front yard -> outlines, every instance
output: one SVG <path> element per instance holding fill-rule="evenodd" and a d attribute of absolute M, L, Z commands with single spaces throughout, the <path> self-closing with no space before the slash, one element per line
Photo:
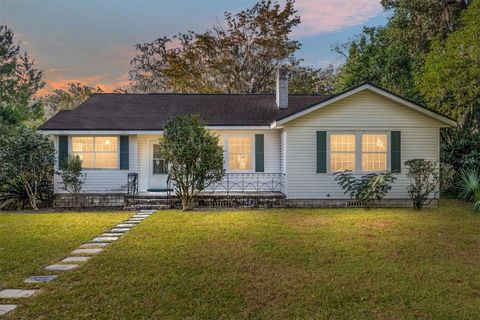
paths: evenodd
<path fill-rule="evenodd" d="M 38 295 L 24 301 L 19 308 L 5 317 L 15 319 L 185 319 L 220 319 L 307 319 L 474 319 L 480 315 L 480 216 L 472 214 L 469 204 L 453 201 L 443 201 L 441 209 L 427 209 L 420 212 L 404 209 L 378 209 L 367 211 L 360 209 L 298 209 L 225 211 L 184 213 L 179 211 L 163 211 L 155 214 L 79 268 L 66 273 L 56 281 L 49 284 Z M 17 284 L 28 273 L 39 270 L 51 261 L 67 255 L 71 247 L 104 230 L 110 219 L 113 227 L 117 216 L 92 212 L 87 220 L 89 228 L 80 235 L 62 230 L 70 214 L 54 216 L 59 226 L 36 228 L 27 224 L 19 227 L 19 221 L 36 219 L 36 215 L 0 215 L 0 238 L 4 239 L 6 231 L 10 232 L 6 242 L 1 242 L 1 286 Z M 39 249 L 36 259 L 26 259 L 24 251 L 33 244 L 40 248 L 46 240 L 49 250 Z M 4 270 L 4 257 L 17 262 L 8 261 Z M 24 236 L 28 228 L 30 236 Z M 118 221 L 126 217 L 119 215 Z"/>

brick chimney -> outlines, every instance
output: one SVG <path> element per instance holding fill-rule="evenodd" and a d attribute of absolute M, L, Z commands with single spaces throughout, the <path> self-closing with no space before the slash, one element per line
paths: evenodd
<path fill-rule="evenodd" d="M 283 109 L 287 108 L 288 106 L 288 71 L 286 67 L 282 66 L 277 69 L 276 80 L 276 103 L 278 108 Z"/>

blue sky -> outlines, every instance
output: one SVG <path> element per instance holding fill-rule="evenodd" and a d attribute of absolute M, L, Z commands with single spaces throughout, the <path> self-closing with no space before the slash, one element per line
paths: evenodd
<path fill-rule="evenodd" d="M 129 61 L 134 55 L 134 44 L 148 42 L 164 35 L 170 35 L 189 30 L 201 32 L 212 26 L 217 20 L 221 20 L 225 11 L 236 12 L 252 6 L 255 0 L 155 0 L 120 1 L 116 0 L 65 0 L 61 1 L 25 0 L 0 0 L 0 24 L 7 24 L 15 31 L 18 41 L 30 53 L 45 72 L 46 87 L 41 93 L 46 93 L 55 88 L 64 88 L 68 82 L 77 81 L 93 86 L 99 86 L 106 91 L 128 84 Z M 301 42 L 303 46 L 296 56 L 304 59 L 307 65 L 324 66 L 330 63 L 341 64 L 341 59 L 330 49 L 337 44 L 343 43 L 357 35 L 365 24 L 370 26 L 386 24 L 387 15 L 381 8 L 379 0 L 296 0 L 296 6 L 302 19 L 302 25 L 294 31 L 293 37 Z"/>

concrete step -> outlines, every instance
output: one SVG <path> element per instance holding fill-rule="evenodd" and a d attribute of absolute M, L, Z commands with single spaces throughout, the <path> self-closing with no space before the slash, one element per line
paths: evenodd
<path fill-rule="evenodd" d="M 166 204 L 159 204 L 141 203 L 137 203 L 130 206 L 129 209 L 134 210 L 150 209 L 153 210 L 164 210 L 171 209 L 171 206 Z"/>
<path fill-rule="evenodd" d="M 169 204 L 170 202 L 170 200 L 165 198 L 136 198 L 133 200 L 131 200 L 131 203 L 134 204 Z"/>

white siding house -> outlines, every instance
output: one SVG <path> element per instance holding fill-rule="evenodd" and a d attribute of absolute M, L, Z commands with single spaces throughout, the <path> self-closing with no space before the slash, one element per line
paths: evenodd
<path fill-rule="evenodd" d="M 121 96 L 96 96 L 76 110 L 57 115 L 39 129 L 55 136 L 55 145 L 58 151 L 57 160 L 68 152 L 80 155 L 84 158 L 86 179 L 83 192 L 94 194 L 127 194 L 127 174 L 138 176 L 138 193 L 155 192 L 169 188 L 167 173 L 156 146 L 164 128 L 159 123 L 176 114 L 191 113 L 196 110 L 207 119 L 209 129 L 219 136 L 223 147 L 227 177 L 206 192 L 244 191 L 257 192 L 282 192 L 287 200 L 340 200 L 348 198 L 334 179 L 334 172 L 352 170 L 358 176 L 371 172 L 393 171 L 397 179 L 386 199 L 408 199 L 407 188 L 409 183 L 404 166 L 406 160 L 418 158 L 439 161 L 440 129 L 456 125 L 453 121 L 405 99 L 370 84 L 366 84 L 335 96 L 291 96 L 286 108 L 275 108 L 275 95 L 195 95 Z M 64 194 L 60 178 L 55 177 L 55 194 Z M 100 110 L 114 115 L 99 120 L 92 115 Z M 86 117 L 80 127 L 70 126 L 77 117 Z M 177 111 L 185 103 L 195 104 L 198 99 L 198 107 L 188 105 L 184 111 Z M 136 108 L 147 108 L 137 113 L 131 103 L 137 103 Z M 119 103 L 119 116 L 114 112 Z M 165 116 L 155 111 L 161 109 Z"/>

